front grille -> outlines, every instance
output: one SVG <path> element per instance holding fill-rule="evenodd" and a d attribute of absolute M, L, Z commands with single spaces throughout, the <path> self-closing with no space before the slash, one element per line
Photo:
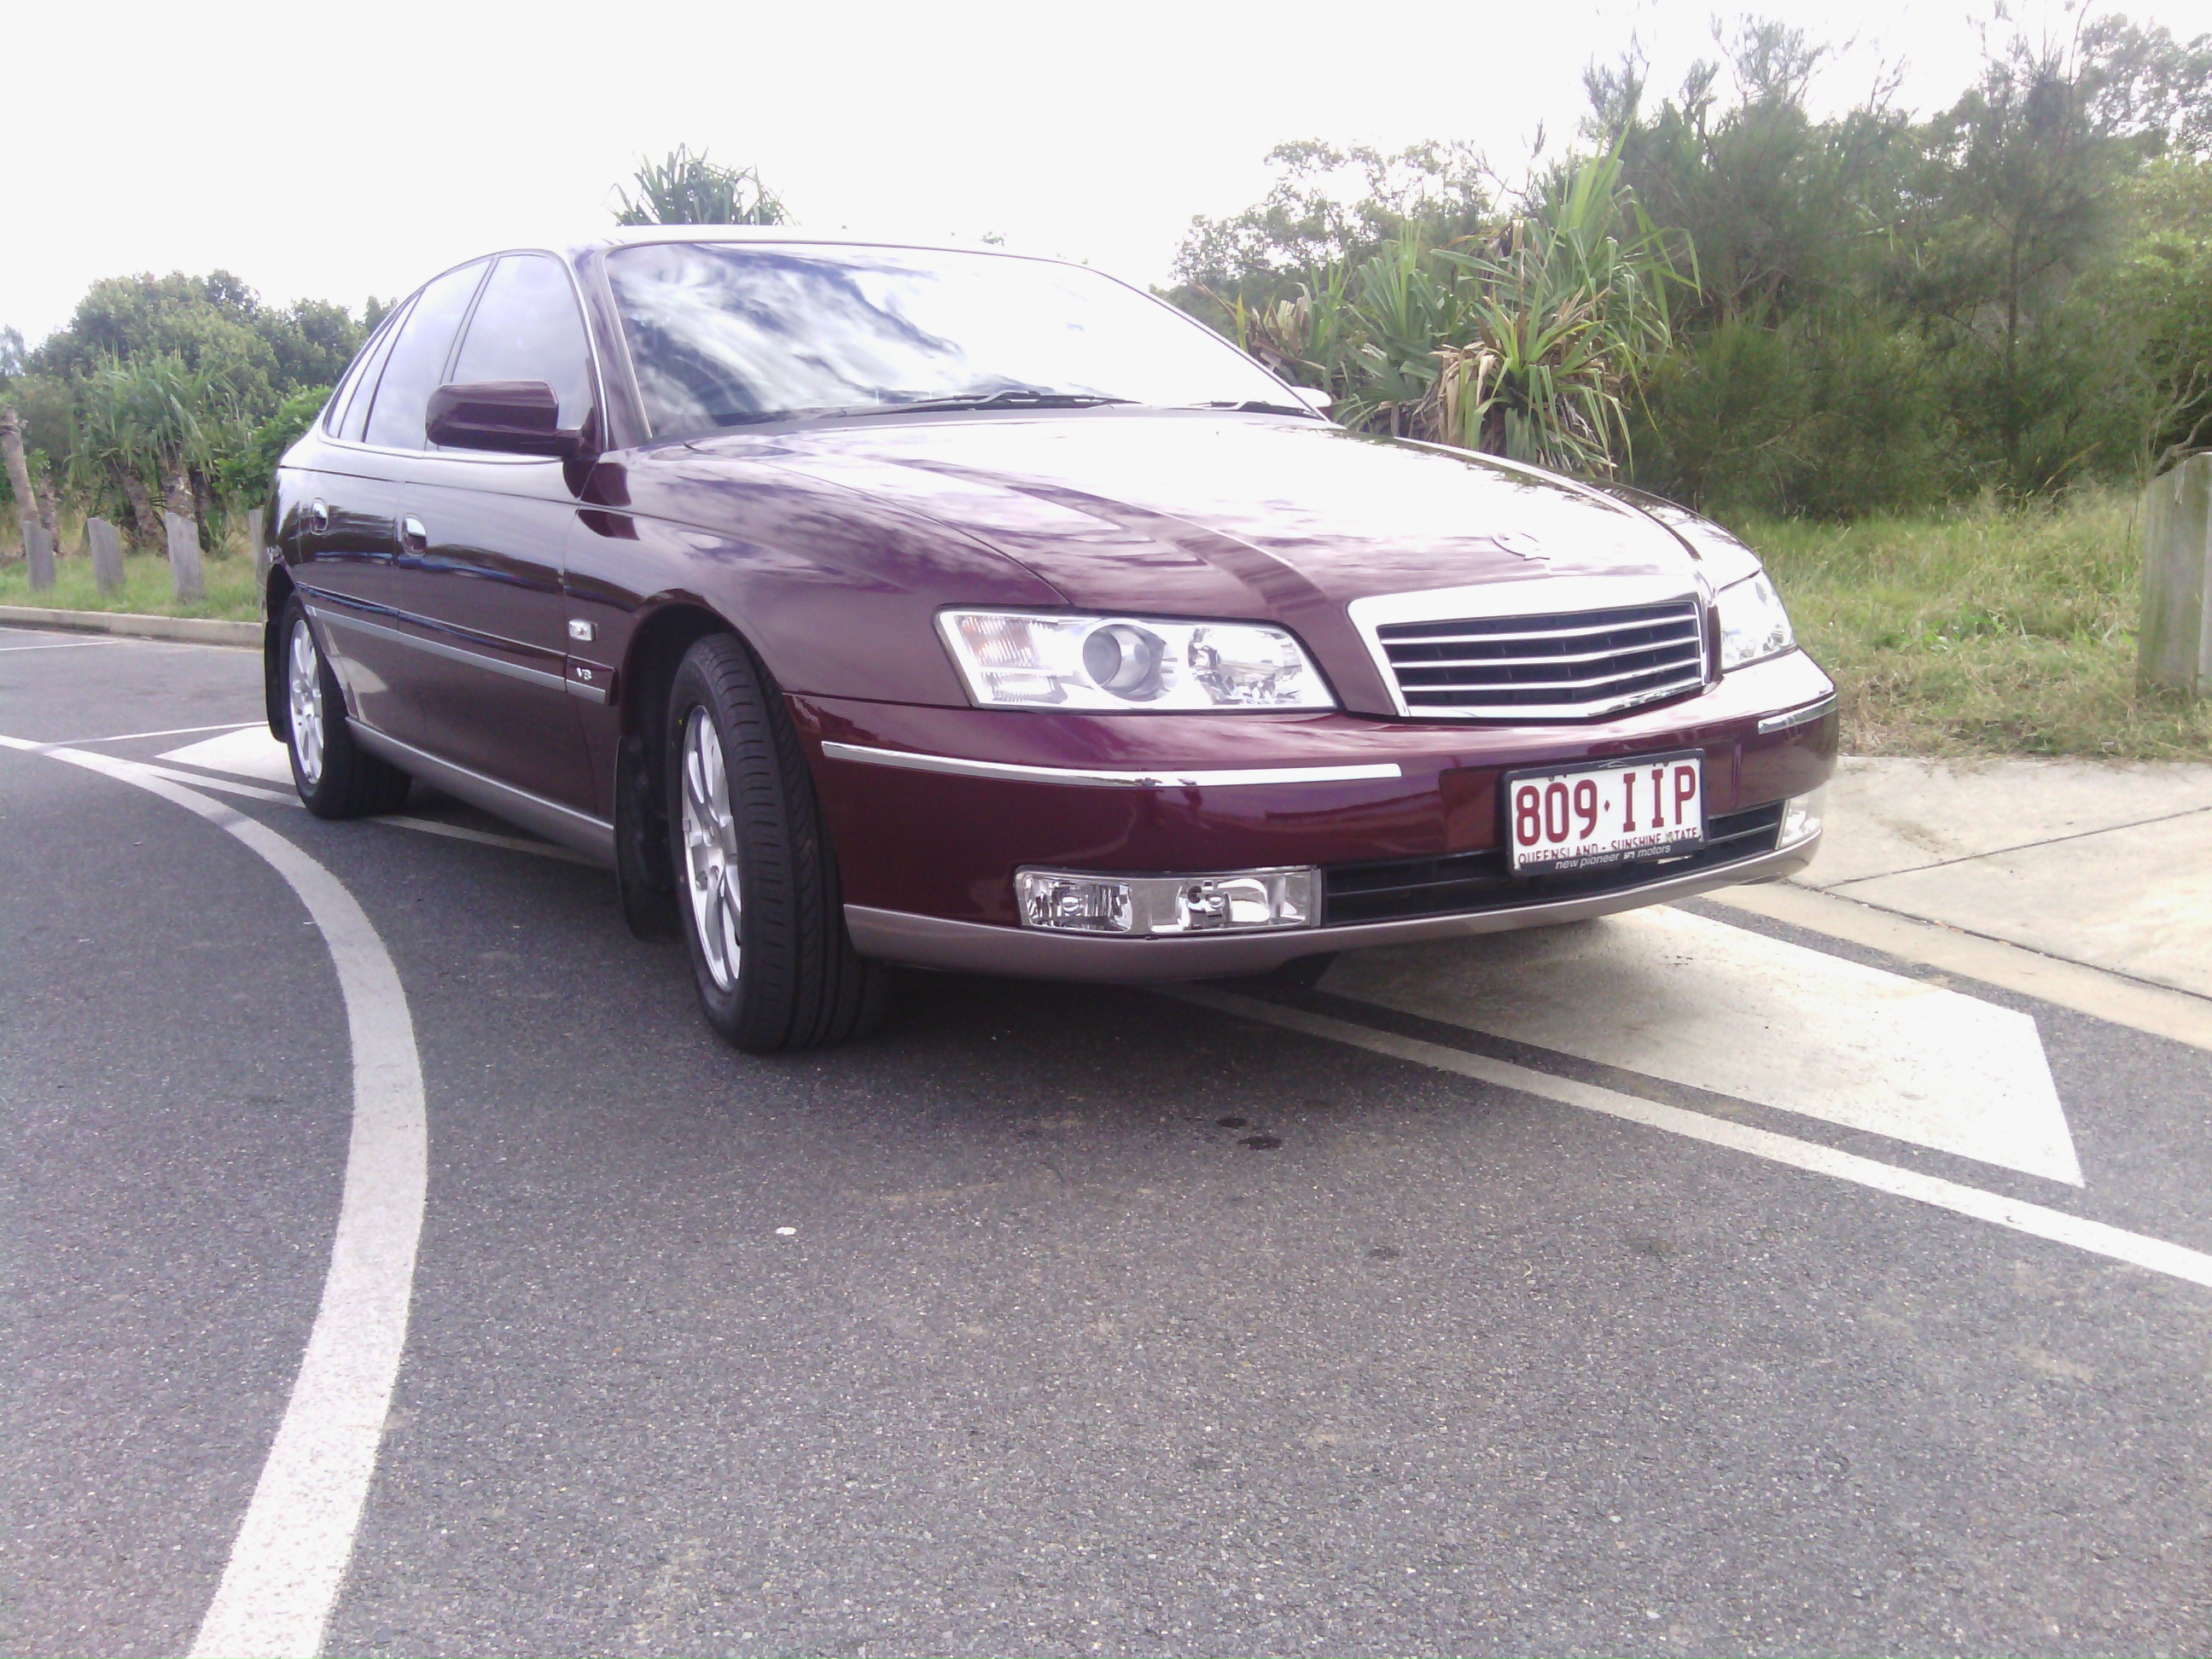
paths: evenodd
<path fill-rule="evenodd" d="M 1709 820 L 1705 843 L 1694 851 L 1670 858 L 1625 863 L 1589 871 L 1514 877 L 1504 848 L 1437 857 L 1326 867 L 1323 876 L 1322 927 L 1486 911 L 1610 892 L 1730 864 L 1776 848 L 1784 808 L 1778 803 Z"/>
<path fill-rule="evenodd" d="M 1451 717 L 1528 720 L 1595 719 L 1641 704 L 1703 688 L 1706 653 L 1698 602 L 1687 599 L 1613 609 L 1547 615 L 1390 623 L 1377 626 L 1375 634 L 1409 712 Z"/>

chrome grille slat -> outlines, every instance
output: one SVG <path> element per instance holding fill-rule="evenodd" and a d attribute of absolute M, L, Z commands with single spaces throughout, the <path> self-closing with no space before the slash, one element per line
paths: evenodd
<path fill-rule="evenodd" d="M 1408 620 L 1382 623 L 1374 629 L 1373 641 L 1406 708 L 1419 714 L 1462 718 L 1592 720 L 1635 706 L 1701 690 L 1705 682 L 1706 646 L 1700 606 L 1694 598 L 1664 602 L 1543 615 Z"/>

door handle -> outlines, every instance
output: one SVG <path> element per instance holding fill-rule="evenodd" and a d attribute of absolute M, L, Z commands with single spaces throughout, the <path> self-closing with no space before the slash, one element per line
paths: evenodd
<path fill-rule="evenodd" d="M 412 516 L 406 516 L 401 521 L 401 542 L 404 551 L 419 552 L 427 550 L 427 531 L 421 520 Z"/>
<path fill-rule="evenodd" d="M 319 497 L 311 501 L 305 514 L 307 529 L 315 534 L 325 533 L 329 528 L 331 514 L 327 502 Z"/>

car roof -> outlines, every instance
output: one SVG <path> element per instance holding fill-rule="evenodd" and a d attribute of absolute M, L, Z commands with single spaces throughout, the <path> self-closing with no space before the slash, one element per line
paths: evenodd
<path fill-rule="evenodd" d="M 704 242 L 893 247 L 921 251 L 990 254 L 1069 264 L 1053 256 L 1030 253 L 987 242 L 853 233 L 848 231 L 816 231 L 792 225 L 667 224 L 618 228 L 586 246 L 605 248 L 665 242 Z"/>

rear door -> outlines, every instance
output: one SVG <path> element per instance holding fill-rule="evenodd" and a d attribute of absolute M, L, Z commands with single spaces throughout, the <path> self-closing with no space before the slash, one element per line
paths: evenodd
<path fill-rule="evenodd" d="M 401 565 L 402 466 L 422 447 L 423 416 L 429 392 L 438 384 L 489 263 L 480 260 L 432 280 L 412 301 L 333 410 L 327 462 L 305 481 L 307 501 L 298 580 L 361 719 L 387 735 L 416 744 L 423 738 L 419 681 L 425 655 L 420 642 L 424 630 L 410 611 L 407 574 Z"/>
<path fill-rule="evenodd" d="M 425 746 L 437 756 L 541 798 L 588 813 L 595 805 L 577 698 L 607 693 L 602 686 L 570 686 L 562 557 L 577 504 L 561 460 L 428 447 L 416 414 L 417 449 L 403 462 L 398 564 L 406 610 L 428 631 L 428 646 L 411 671 L 420 697 Z M 550 254 L 531 252 L 500 255 L 477 299 L 444 379 L 453 383 L 535 380 L 556 389 L 563 428 L 580 428 L 593 411 L 596 380 L 580 313 L 566 264 Z"/>

